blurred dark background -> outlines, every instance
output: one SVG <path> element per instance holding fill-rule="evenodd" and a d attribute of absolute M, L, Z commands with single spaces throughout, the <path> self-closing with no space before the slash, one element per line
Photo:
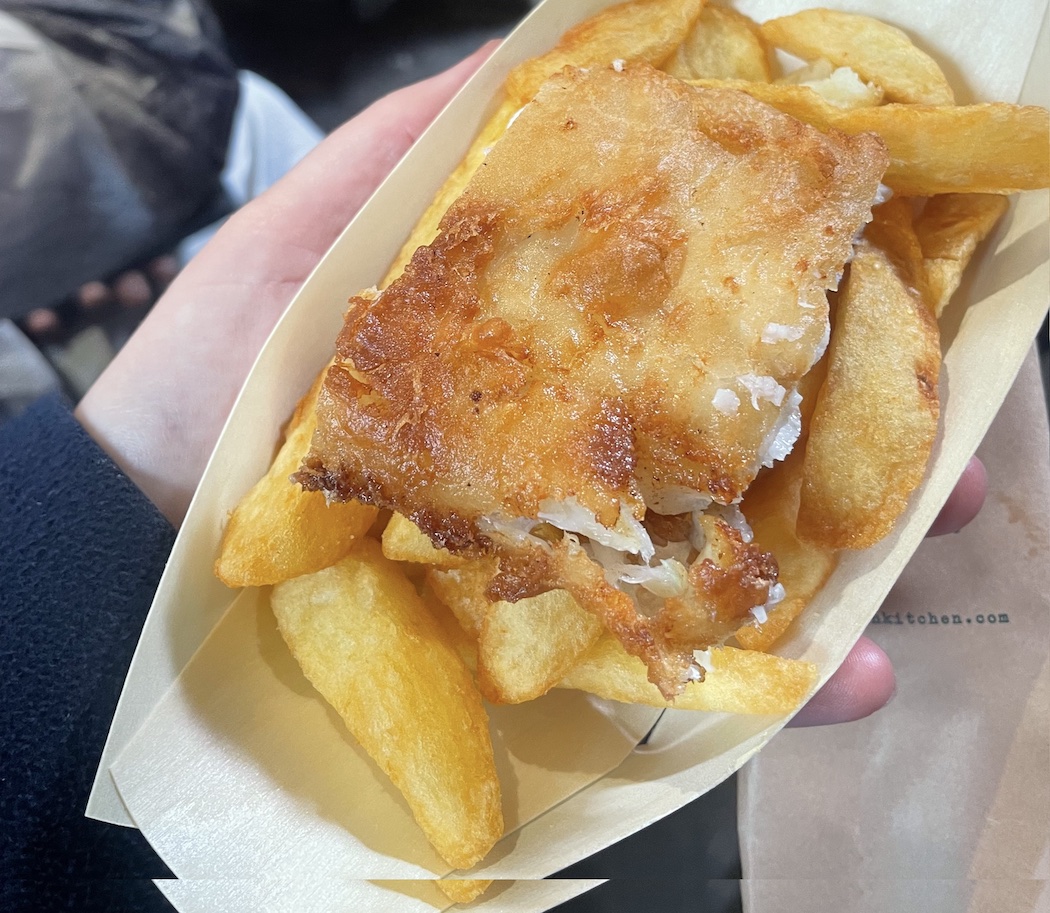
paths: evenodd
<path fill-rule="evenodd" d="M 219 0 L 213 3 L 226 32 L 232 55 L 239 66 L 259 73 L 279 85 L 327 132 L 390 90 L 439 72 L 469 54 L 489 39 L 506 35 L 532 7 L 528 0 L 300 0 L 294 4 L 282 0 Z"/>

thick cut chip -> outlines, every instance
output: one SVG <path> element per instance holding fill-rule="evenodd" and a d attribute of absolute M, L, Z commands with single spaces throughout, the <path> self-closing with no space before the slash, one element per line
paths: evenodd
<path fill-rule="evenodd" d="M 476 639 L 476 661 L 479 687 L 483 695 L 494 703 L 517 703 L 538 697 L 553 687 L 600 635 L 602 627 L 594 615 L 580 607 L 565 590 L 554 590 L 513 603 L 489 598 L 488 589 L 497 568 L 494 561 L 481 560 L 453 570 L 433 570 L 427 577 L 428 587 L 455 616 L 468 636 Z"/>
<path fill-rule="evenodd" d="M 400 514 L 393 513 L 382 534 L 382 547 L 384 555 L 391 560 L 409 562 L 441 567 L 452 568 L 463 566 L 465 559 L 453 554 L 446 549 L 435 548 L 428 537 L 411 521 Z"/>
<path fill-rule="evenodd" d="M 817 680 L 817 668 L 813 663 L 783 658 L 770 654 L 725 647 L 711 650 L 709 658 L 703 660 L 706 670 L 704 680 L 690 683 L 673 701 L 666 700 L 655 686 L 647 680 L 645 664 L 624 651 L 623 647 L 612 637 L 604 636 L 586 653 L 558 687 L 582 690 L 604 698 L 623 702 L 678 709 L 747 714 L 778 715 L 795 711 L 808 696 Z"/>
<path fill-rule="evenodd" d="M 272 592 L 272 604 L 281 633 L 307 678 L 341 716 L 351 733 L 405 797 L 419 825 L 441 856 L 455 868 L 470 868 L 486 854 L 503 833 L 501 801 L 486 713 L 470 674 L 442 629 L 397 566 L 383 557 L 378 543 L 364 538 L 349 556 L 331 568 L 279 584 Z"/>
<path fill-rule="evenodd" d="M 803 445 L 802 440 L 787 460 L 759 476 L 745 495 L 742 509 L 753 531 L 755 545 L 776 555 L 779 570 L 778 581 L 784 590 L 784 598 L 766 611 L 764 619 L 739 629 L 735 636 L 737 643 L 746 649 L 768 651 L 800 614 L 826 582 L 836 566 L 836 555 L 832 550 L 801 540 L 795 531 L 802 479 Z"/>
<path fill-rule="evenodd" d="M 705 0 L 636 0 L 608 8 L 571 28 L 550 52 L 522 63 L 509 74 L 506 84 L 507 97 L 519 106 L 528 103 L 547 79 L 567 65 L 582 68 L 594 66 L 606 67 L 618 60 L 619 64 L 645 62 L 658 67 L 682 44 L 701 12 Z"/>
<path fill-rule="evenodd" d="M 844 288 L 839 297 L 827 377 L 817 403 L 806 446 L 797 530 L 802 538 L 829 549 L 869 547 L 887 534 L 923 477 L 936 433 L 939 410 L 938 381 L 940 362 L 939 333 L 932 309 L 916 290 L 923 283 L 921 255 L 906 214 L 911 210 L 907 201 L 893 200 L 876 210 L 876 218 L 857 247 Z"/>
<path fill-rule="evenodd" d="M 862 79 L 882 86 L 888 101 L 937 105 L 954 104 L 954 95 L 941 69 L 931 57 L 916 47 L 902 30 L 879 20 L 853 13 L 818 8 L 767 21 L 761 27 L 763 34 L 771 44 L 807 61 L 826 59 L 836 66 L 852 68 Z"/>
<path fill-rule="evenodd" d="M 1050 182 L 1050 122 L 1046 108 L 995 103 L 955 106 L 891 104 L 845 109 L 832 105 L 807 86 L 745 82 L 738 80 L 696 80 L 692 85 L 738 89 L 822 130 L 838 130 L 851 135 L 874 133 L 884 141 L 892 159 L 883 182 L 905 196 L 926 196 L 956 192 L 1002 194 L 1045 188 Z"/>
<path fill-rule="evenodd" d="M 492 884 L 492 880 L 472 879 L 440 879 L 435 882 L 437 886 L 449 899 L 458 904 L 470 903 L 479 896 Z"/>
<path fill-rule="evenodd" d="M 477 633 L 466 630 L 460 620 L 444 602 L 437 596 L 432 587 L 424 581 L 420 595 L 431 614 L 438 622 L 445 633 L 447 641 L 452 645 L 466 666 L 476 675 L 477 665 Z"/>
<path fill-rule="evenodd" d="M 930 198 L 916 223 L 915 228 L 925 262 L 926 279 L 935 314 L 939 317 L 958 287 L 965 269 L 979 244 L 989 234 L 1008 208 L 1008 201 L 1003 196 L 983 194 L 948 194 Z"/>
<path fill-rule="evenodd" d="M 452 612 L 465 632 L 475 641 L 480 637 L 481 629 L 490 604 L 486 592 L 498 568 L 497 561 L 492 558 L 465 562 L 462 567 L 453 569 L 430 569 L 425 577 L 427 585 L 441 602 Z"/>
<path fill-rule="evenodd" d="M 770 55 L 757 24 L 747 17 L 731 9 L 712 5 L 706 5 L 687 37 L 662 67 L 668 73 L 681 79 L 710 78 L 729 78 L 768 82 L 772 77 Z"/>
<path fill-rule="evenodd" d="M 305 491 L 290 479 L 307 453 L 317 422 L 315 407 L 320 384 L 319 380 L 298 405 L 289 425 L 285 441 L 266 475 L 246 494 L 228 519 L 214 573 L 229 587 L 269 585 L 328 567 L 344 557 L 371 525 L 377 514 L 376 508 L 356 502 L 328 504 L 322 493 Z"/>
<path fill-rule="evenodd" d="M 865 237 L 888 257 L 900 278 L 932 314 L 933 309 L 927 288 L 924 258 L 920 242 L 915 229 L 915 201 L 903 196 L 895 196 L 874 209 L 874 219 L 865 230 Z"/>
<path fill-rule="evenodd" d="M 651 557 L 644 512 L 677 513 L 713 499 L 726 504 L 741 495 L 762 465 L 784 456 L 798 432 L 796 385 L 822 351 L 827 334 L 827 289 L 835 286 L 855 233 L 867 217 L 887 158 L 877 137 L 822 134 L 737 91 L 698 91 L 646 65 L 564 70 L 522 111 L 445 217 L 437 240 L 416 252 L 405 272 L 377 297 L 353 299 L 322 394 L 321 420 L 299 480 L 338 499 L 359 499 L 398 511 L 418 525 L 436 546 L 471 555 L 498 553 L 504 559 L 490 595 L 510 601 L 563 588 L 641 654 L 669 694 L 680 686 L 691 653 L 616 597 L 571 551 L 569 531 L 620 553 Z M 681 579 L 683 589 L 704 584 L 700 573 Z"/>
<path fill-rule="evenodd" d="M 580 607 L 569 593 L 563 590 L 552 590 L 514 603 L 499 601 L 492 603 L 484 617 L 478 641 L 478 683 L 483 696 L 494 703 L 518 703 L 539 697 L 555 685 L 602 633 L 602 626 L 594 615 Z"/>

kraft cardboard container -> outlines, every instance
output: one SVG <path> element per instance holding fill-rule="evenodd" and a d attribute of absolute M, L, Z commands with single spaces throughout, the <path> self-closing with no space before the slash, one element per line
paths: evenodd
<path fill-rule="evenodd" d="M 568 26 L 610 4 L 604 0 L 548 0 L 510 37 L 432 126 L 341 236 L 293 302 L 261 354 L 231 414 L 171 555 L 125 685 L 88 806 L 90 817 L 141 829 L 179 879 L 163 888 L 179 910 L 418 910 L 449 905 L 433 889 L 405 881 L 445 876 L 447 868 L 423 839 L 405 804 L 303 678 L 280 641 L 262 590 L 233 594 L 211 575 L 224 520 L 244 492 L 266 471 L 283 422 L 330 354 L 348 296 L 379 281 L 420 214 L 498 103 L 501 81 L 514 63 L 548 49 Z M 471 876 L 509 880 L 474 905 L 478 910 L 543 910 L 588 885 L 572 883 L 558 888 L 531 883 L 659 819 L 717 784 L 757 753 L 787 719 L 667 712 L 602 702 L 582 694 L 556 692 L 526 706 L 492 708 L 494 742 L 503 785 L 507 835 Z M 951 310 L 945 330 L 943 427 L 926 480 L 896 532 L 872 550 L 845 556 L 831 581 L 777 652 L 814 661 L 826 681 L 860 635 L 912 555 L 1003 401 L 1048 304 L 1047 195 L 1039 192 L 1019 198 L 989 244 L 967 286 L 968 308 Z M 897 1 L 879 4 L 878 15 L 904 28 L 945 66 L 961 101 L 1017 99 L 1046 9 L 1046 0 L 1010 4 L 956 0 L 918 4 Z M 736 6 L 759 20 L 802 8 L 802 4 L 754 1 Z M 635 746 L 657 724 L 645 747 Z"/>

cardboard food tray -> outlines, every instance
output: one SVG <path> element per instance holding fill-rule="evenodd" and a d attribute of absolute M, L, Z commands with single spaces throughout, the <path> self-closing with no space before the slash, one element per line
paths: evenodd
<path fill-rule="evenodd" d="M 305 681 L 281 644 L 261 590 L 234 595 L 212 576 L 212 567 L 226 515 L 269 464 L 283 422 L 329 355 L 349 295 L 378 281 L 416 220 L 494 108 L 504 76 L 516 62 L 546 50 L 569 25 L 606 6 L 605 0 L 548 0 L 519 28 L 455 99 L 348 227 L 299 293 L 263 350 L 227 423 L 172 553 L 135 655 L 90 798 L 89 816 L 141 829 L 181 882 L 165 889 L 179 909 L 367 909 L 366 898 L 382 890 L 406 910 L 442 902 L 363 880 L 432 878 L 448 871 L 411 820 L 407 806 Z M 499 879 L 539 879 L 651 823 L 721 782 L 764 745 L 787 720 L 671 711 L 663 715 L 644 749 L 635 747 L 659 713 L 559 691 L 527 706 L 492 708 L 495 743 L 503 789 L 508 834 L 472 875 Z M 1047 307 L 1047 194 L 1021 196 L 988 244 L 962 292 L 970 307 L 953 304 L 946 319 L 942 430 L 926 481 L 893 536 L 869 551 L 845 556 L 834 577 L 777 652 L 817 662 L 824 681 L 840 663 L 913 553 L 1001 404 Z M 944 65 L 961 101 L 1017 98 L 1045 14 L 1046 0 L 1010 5 L 950 1 L 925 5 L 882 3 L 877 15 L 905 28 Z M 550 889 L 523 884 L 476 903 L 477 909 L 545 909 L 557 901 Z M 805 6 L 772 1 L 738 3 L 736 7 L 760 20 Z M 1045 82 L 1034 82 L 1042 94 L 1025 100 L 1047 105 Z M 861 11 L 860 4 L 831 4 Z"/>

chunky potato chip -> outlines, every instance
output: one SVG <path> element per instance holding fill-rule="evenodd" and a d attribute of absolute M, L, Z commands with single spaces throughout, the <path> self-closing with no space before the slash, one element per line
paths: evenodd
<path fill-rule="evenodd" d="M 466 869 L 478 862 L 502 835 L 503 825 L 500 794 L 486 714 L 470 673 L 399 567 L 382 556 L 378 543 L 366 538 L 341 562 L 322 571 L 279 584 L 273 589 L 272 604 L 282 635 L 307 678 L 340 715 L 352 734 L 403 794 L 423 832 L 449 865 Z"/>
<path fill-rule="evenodd" d="M 382 547 L 384 555 L 391 560 L 409 562 L 450 568 L 461 567 L 466 560 L 453 554 L 446 549 L 437 549 L 429 539 L 411 520 L 395 512 L 391 516 L 382 536 Z"/>
<path fill-rule="evenodd" d="M 704 4 L 703 0 L 637 0 L 605 9 L 570 29 L 550 52 L 519 64 L 506 79 L 507 97 L 519 106 L 529 103 L 546 79 L 567 65 L 582 67 L 600 65 L 607 66 L 615 60 L 630 62 L 644 61 L 658 67 L 680 46 L 697 19 Z"/>
<path fill-rule="evenodd" d="M 923 476 L 936 433 L 939 410 L 938 379 L 940 360 L 939 332 L 930 307 L 915 289 L 916 241 L 902 223 L 909 204 L 899 200 L 875 209 L 875 219 L 858 245 L 837 307 L 829 357 L 828 376 L 819 396 L 806 445 L 797 532 L 804 539 L 827 548 L 865 548 L 887 535 Z"/>
<path fill-rule="evenodd" d="M 669 74 L 684 79 L 707 78 L 729 78 L 768 82 L 772 77 L 770 54 L 757 24 L 742 14 L 734 10 L 708 4 L 683 42 L 662 67 Z"/>
<path fill-rule="evenodd" d="M 915 227 L 924 258 L 926 280 L 935 314 L 939 317 L 960 283 L 964 271 L 977 247 L 992 230 L 1008 208 L 1008 202 L 1003 196 L 984 194 L 947 194 L 933 197 L 928 201 Z"/>
<path fill-rule="evenodd" d="M 499 601 L 491 604 L 483 619 L 478 642 L 478 683 L 483 696 L 495 703 L 518 703 L 538 697 L 556 685 L 578 659 L 599 637 L 603 629 L 601 623 L 590 613 L 579 606 L 570 594 L 563 590 L 554 590 L 513 603 Z"/>
<path fill-rule="evenodd" d="M 458 904 L 470 903 L 479 896 L 492 884 L 492 880 L 472 879 L 440 879 L 435 881 L 436 885 L 449 899 Z"/>
<path fill-rule="evenodd" d="M 606 634 L 588 651 L 560 683 L 559 687 L 582 690 L 610 700 L 668 708 L 749 714 L 783 714 L 796 710 L 809 694 L 817 679 L 817 667 L 811 663 L 728 647 L 713 649 L 705 662 L 706 673 L 704 682 L 691 682 L 671 703 L 665 700 L 655 685 L 648 681 L 646 668 L 642 661 L 628 654 L 616 639 Z"/>
<path fill-rule="evenodd" d="M 753 531 L 755 545 L 774 554 L 779 567 L 778 580 L 785 590 L 784 599 L 769 609 L 765 621 L 739 629 L 735 636 L 737 643 L 745 649 L 768 651 L 805 608 L 831 575 L 837 561 L 833 550 L 800 540 L 795 529 L 802 479 L 803 445 L 801 440 L 786 460 L 759 476 L 749 489 L 741 507 Z M 803 394 L 803 403 L 807 402 L 808 396 Z"/>
<path fill-rule="evenodd" d="M 429 569 L 426 576 L 426 584 L 443 604 L 452 611 L 462 627 L 475 641 L 479 638 L 483 622 L 489 607 L 489 602 L 485 594 L 498 566 L 495 559 L 466 562 L 462 567 L 450 569 Z"/>
<path fill-rule="evenodd" d="M 581 608 L 566 591 L 555 590 L 511 603 L 503 601 L 490 602 L 486 592 L 497 567 L 495 560 L 471 561 L 458 569 L 433 570 L 427 574 L 427 584 L 437 597 L 457 618 L 464 629 L 477 643 L 478 683 L 483 695 L 494 703 L 518 703 L 538 697 L 555 685 L 585 650 L 595 642 L 602 630 L 601 624 L 592 614 Z"/>
<path fill-rule="evenodd" d="M 849 109 L 836 108 L 807 86 L 725 80 L 692 80 L 695 85 L 738 89 L 824 131 L 837 129 L 852 135 L 869 132 L 878 134 L 886 144 L 892 159 L 883 181 L 903 196 L 924 196 L 955 192 L 1003 194 L 1046 187 L 1050 180 L 1050 145 L 1046 140 L 1050 124 L 1047 109 L 998 103 L 952 106 L 890 104 Z"/>
<path fill-rule="evenodd" d="M 767 21 L 761 27 L 763 34 L 771 44 L 807 61 L 826 59 L 836 66 L 851 68 L 863 79 L 881 86 L 888 101 L 937 105 L 952 105 L 955 97 L 943 73 L 934 60 L 915 46 L 903 31 L 882 21 L 854 13 L 819 8 L 805 10 L 788 16 Z"/>
<path fill-rule="evenodd" d="M 477 635 L 466 630 L 452 611 L 434 592 L 432 588 L 424 581 L 420 595 L 428 610 L 443 629 L 446 639 L 454 648 L 467 667 L 476 675 L 477 665 Z"/>
<path fill-rule="evenodd" d="M 951 192 L 968 192 L 1006 194 L 1045 187 L 1050 179 L 1050 144 L 1046 141 L 1050 125 L 1046 108 L 993 103 L 962 106 L 885 105 L 840 111 L 828 118 L 822 129 L 833 128 L 852 134 L 874 131 L 886 142 L 892 160 L 883 181 L 897 192 L 907 196 L 923 196 Z"/>
<path fill-rule="evenodd" d="M 933 308 L 928 293 L 923 252 L 914 225 L 914 201 L 897 195 L 874 209 L 872 222 L 865 228 L 864 236 L 887 255 L 900 277 L 919 297 L 932 313 Z"/>
<path fill-rule="evenodd" d="M 229 587 L 269 585 L 328 567 L 346 555 L 375 519 L 377 509 L 355 502 L 328 504 L 323 494 L 305 491 L 290 480 L 308 450 L 316 422 L 315 404 L 320 384 L 319 379 L 299 404 L 290 422 L 285 441 L 266 475 L 246 494 L 228 519 L 214 573 Z"/>

